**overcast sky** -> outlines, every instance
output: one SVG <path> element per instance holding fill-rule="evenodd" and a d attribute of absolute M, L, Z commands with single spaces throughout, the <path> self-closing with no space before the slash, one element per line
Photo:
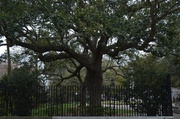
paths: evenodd
<path fill-rule="evenodd" d="M 0 55 L 4 53 L 6 49 L 6 46 L 0 46 Z M 5 40 L 5 38 L 3 37 L 1 37 L 0 40 Z M 3 41 L 3 43 L 4 43 L 4 42 Z"/>
<path fill-rule="evenodd" d="M 1 46 L 0 49 L 0 55 L 4 53 L 6 49 L 6 46 Z"/>

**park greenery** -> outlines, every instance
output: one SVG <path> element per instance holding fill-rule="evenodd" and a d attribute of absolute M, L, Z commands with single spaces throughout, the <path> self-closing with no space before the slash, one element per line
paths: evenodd
<path fill-rule="evenodd" d="M 34 71 L 30 70 L 29 71 L 30 67 L 27 65 L 25 65 L 21 67 L 13 70 L 10 76 L 4 75 L 0 81 L 1 89 L 0 98 L 2 107 L 6 107 L 5 108 L 1 108 L 1 113 L 0 115 L 2 116 L 7 114 L 7 112 L 6 112 L 8 108 L 12 110 L 12 114 L 18 115 L 21 116 L 26 116 L 31 115 L 31 111 L 33 107 L 33 102 L 38 99 L 40 91 L 41 92 L 43 91 L 37 90 L 37 88 L 39 89 L 41 85 L 40 80 L 41 79 L 38 79 L 36 74 Z"/>
<path fill-rule="evenodd" d="M 33 69 L 38 75 L 35 79 L 42 78 L 39 84 L 50 85 L 81 85 L 81 94 L 84 95 L 83 90 L 87 88 L 90 98 L 90 107 L 96 107 L 101 106 L 101 89 L 103 84 L 109 84 L 126 85 L 132 83 L 138 86 L 145 85 L 154 85 L 161 84 L 168 74 L 172 76 L 172 85 L 178 87 L 180 86 L 179 78 L 180 66 L 179 58 L 180 44 L 180 29 L 179 23 L 180 1 L 178 0 L 120 0 L 33 0 L 0 0 L 0 37 L 4 37 L 6 42 L 0 42 L 0 46 L 7 45 L 7 53 L 1 56 L 1 61 L 6 61 L 11 67 L 10 63 L 12 62 L 22 67 L 28 63 L 29 69 Z M 14 53 L 10 54 L 9 48 L 14 46 L 19 46 L 23 47 L 21 53 Z M 10 79 L 14 74 L 9 68 L 7 77 Z M 83 105 L 84 100 L 80 101 Z"/>

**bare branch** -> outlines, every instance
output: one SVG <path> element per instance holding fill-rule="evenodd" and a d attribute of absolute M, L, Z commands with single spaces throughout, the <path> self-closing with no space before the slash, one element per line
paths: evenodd
<path fill-rule="evenodd" d="M 148 0 L 148 3 L 150 7 L 150 11 L 151 23 L 151 29 L 150 34 L 147 38 L 143 43 L 142 45 L 138 46 L 137 47 L 138 50 L 143 50 L 148 46 L 151 41 L 154 41 L 154 37 L 156 33 L 156 30 L 157 18 L 155 10 L 156 8 L 156 4 L 152 5 L 154 4 L 151 4 L 150 0 Z"/>
<path fill-rule="evenodd" d="M 116 68 L 119 68 L 119 66 L 109 66 L 111 67 L 107 67 L 107 68 L 103 70 L 103 74 L 104 73 L 108 70 L 112 70 L 116 75 L 124 77 L 126 75 L 124 75 L 120 73 L 119 74 L 119 70 L 118 72 Z"/>
<path fill-rule="evenodd" d="M 80 76 L 80 72 L 83 67 L 82 65 L 78 65 L 80 66 L 76 67 L 76 70 L 74 72 L 70 71 L 71 75 L 70 75 L 66 77 L 61 77 L 61 80 L 58 84 L 58 85 L 63 82 L 63 80 L 69 79 L 73 77 L 77 77 L 81 84 L 82 82 L 82 80 Z"/>
<path fill-rule="evenodd" d="M 0 48 L 2 46 L 7 46 L 7 44 L 0 44 Z"/>

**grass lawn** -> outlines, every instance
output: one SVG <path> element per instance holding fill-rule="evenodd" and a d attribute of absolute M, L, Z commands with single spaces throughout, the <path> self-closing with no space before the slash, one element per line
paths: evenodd
<path fill-rule="evenodd" d="M 79 107 L 79 103 L 73 103 L 69 104 L 65 103 L 63 104 L 49 105 L 45 104 L 38 107 L 39 108 L 34 108 L 32 111 L 32 116 L 76 116 L 84 114 L 82 115 L 88 115 L 89 109 L 90 109 L 89 106 L 81 107 Z M 118 116 L 124 116 L 133 115 L 131 114 L 136 113 L 132 110 L 128 109 L 115 109 L 115 110 L 110 107 L 102 107 L 101 109 L 101 113 L 105 116 L 109 116 L 113 115 Z M 102 104 L 106 105 L 110 104 L 111 105 L 115 103 L 116 105 L 123 104 L 123 103 L 116 101 L 117 102 L 107 101 L 106 102 L 102 102 Z"/>

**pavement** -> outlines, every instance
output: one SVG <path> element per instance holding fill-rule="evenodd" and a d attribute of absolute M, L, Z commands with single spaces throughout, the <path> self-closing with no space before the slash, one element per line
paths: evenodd
<path fill-rule="evenodd" d="M 180 114 L 176 114 L 174 113 L 173 115 L 174 119 L 180 119 Z"/>

